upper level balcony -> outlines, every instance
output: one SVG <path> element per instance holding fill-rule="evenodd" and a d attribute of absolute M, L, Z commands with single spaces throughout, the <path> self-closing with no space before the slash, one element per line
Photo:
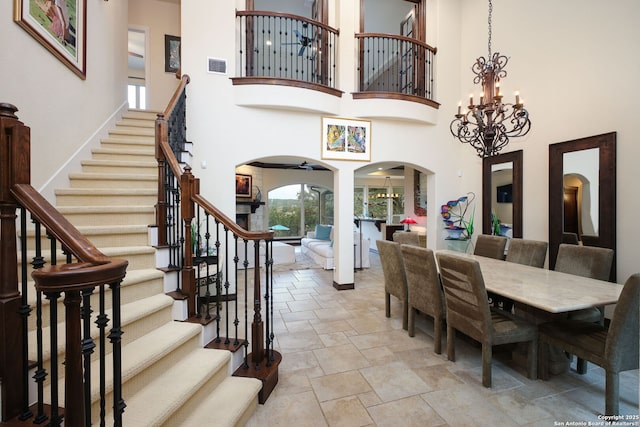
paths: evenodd
<path fill-rule="evenodd" d="M 271 85 L 310 89 L 325 97 L 322 107 L 309 109 L 332 113 L 346 88 L 357 88 L 352 93 L 353 99 L 367 100 L 374 99 L 407 101 L 436 109 L 440 106 L 434 99 L 434 74 L 436 49 L 423 42 L 406 36 L 378 33 L 356 33 L 353 40 L 356 56 L 347 66 L 355 68 L 352 73 L 339 73 L 340 69 L 338 50 L 341 46 L 339 30 L 317 21 L 296 15 L 264 11 L 237 11 L 237 65 L 236 76 L 232 79 L 234 85 Z M 279 97 L 270 91 L 272 101 L 276 106 L 287 107 L 283 103 L 297 101 L 280 92 Z M 356 82 L 338 82 L 337 75 L 355 75 Z M 292 107 L 305 109 L 305 105 L 290 105 Z M 343 43 L 342 48 L 351 44 Z M 239 96 L 241 105 L 244 100 Z"/>

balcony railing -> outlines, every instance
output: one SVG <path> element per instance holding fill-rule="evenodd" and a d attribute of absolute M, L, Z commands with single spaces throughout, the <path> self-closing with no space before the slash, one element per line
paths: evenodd
<path fill-rule="evenodd" d="M 234 84 L 253 83 L 288 85 L 313 88 L 317 90 L 336 89 L 336 51 L 339 31 L 317 21 L 294 15 L 260 11 L 237 11 L 238 70 L 236 75 L 241 79 L 234 79 Z"/>
<path fill-rule="evenodd" d="M 358 93 L 354 94 L 354 99 L 363 98 L 380 97 L 404 99 L 409 99 L 431 105 L 437 108 L 438 104 L 434 100 L 434 57 L 437 49 L 417 40 L 397 35 L 369 33 L 354 35 L 358 40 Z"/>

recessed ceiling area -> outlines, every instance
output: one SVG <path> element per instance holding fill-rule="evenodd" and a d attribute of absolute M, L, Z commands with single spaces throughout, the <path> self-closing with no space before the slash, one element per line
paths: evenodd
<path fill-rule="evenodd" d="M 249 166 L 260 167 L 262 168 L 299 170 L 300 169 L 320 171 L 330 170 L 327 167 L 299 158 L 288 156 L 274 156 L 262 158 L 258 161 L 248 163 Z M 355 171 L 355 176 L 359 178 L 386 176 L 404 176 L 404 165 L 399 162 L 380 162 L 378 163 L 368 164 L 360 168 Z"/>

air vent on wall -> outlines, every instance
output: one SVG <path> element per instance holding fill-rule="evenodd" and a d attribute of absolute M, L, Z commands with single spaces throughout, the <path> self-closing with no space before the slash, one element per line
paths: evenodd
<path fill-rule="evenodd" d="M 214 58 L 208 57 L 208 72 L 212 73 L 221 74 L 226 74 L 227 72 L 227 63 L 225 59 Z"/>

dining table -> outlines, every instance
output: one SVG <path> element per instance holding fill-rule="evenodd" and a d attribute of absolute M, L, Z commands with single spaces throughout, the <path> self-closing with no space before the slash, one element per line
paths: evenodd
<path fill-rule="evenodd" d="M 527 306 L 535 308 L 548 313 L 566 313 L 587 308 L 604 306 L 616 303 L 624 285 L 520 264 L 476 255 L 447 250 L 438 250 L 437 253 L 445 253 L 477 260 L 480 266 L 487 291 L 495 293 Z"/>
<path fill-rule="evenodd" d="M 480 266 L 486 290 L 514 301 L 514 311 L 516 316 L 534 324 L 538 324 L 566 317 L 569 312 L 594 307 L 601 307 L 616 303 L 624 285 L 521 264 L 450 250 L 438 250 L 437 253 L 444 253 L 476 260 Z M 550 352 L 550 372 L 555 375 L 569 370 L 569 360 L 563 352 L 556 351 L 552 348 Z M 525 353 L 521 345 L 512 354 L 518 364 L 523 364 Z"/>

